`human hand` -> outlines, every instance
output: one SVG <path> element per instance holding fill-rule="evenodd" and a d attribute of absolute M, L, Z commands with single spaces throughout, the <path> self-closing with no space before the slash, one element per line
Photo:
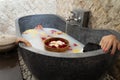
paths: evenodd
<path fill-rule="evenodd" d="M 16 41 L 17 45 L 20 41 L 21 42 L 25 44 L 25 46 L 30 47 L 33 45 L 29 44 L 31 43 L 26 40 L 27 39 L 21 38 L 17 38 Z"/>
<path fill-rule="evenodd" d="M 103 36 L 100 42 L 101 47 L 106 54 L 111 49 L 111 54 L 114 54 L 116 50 L 117 49 L 120 50 L 120 43 L 119 41 L 115 35 L 107 35 L 107 36 Z M 112 49 L 111 48 L 112 48 Z"/>

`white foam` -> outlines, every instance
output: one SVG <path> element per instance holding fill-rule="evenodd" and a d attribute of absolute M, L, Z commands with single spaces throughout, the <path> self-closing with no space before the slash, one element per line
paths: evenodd
<path fill-rule="evenodd" d="M 43 28 L 43 30 L 39 30 L 38 33 L 34 34 L 35 33 L 22 34 L 23 38 L 24 38 L 30 42 L 32 46 L 33 47 L 40 50 L 45 51 L 47 50 L 44 49 L 44 45 L 42 40 L 41 37 L 43 37 L 47 38 L 47 36 L 56 37 L 60 37 L 65 39 L 69 41 L 70 47 L 71 48 L 63 53 L 83 53 L 83 49 L 84 45 L 75 39 L 68 35 L 57 29 L 51 28 Z"/>

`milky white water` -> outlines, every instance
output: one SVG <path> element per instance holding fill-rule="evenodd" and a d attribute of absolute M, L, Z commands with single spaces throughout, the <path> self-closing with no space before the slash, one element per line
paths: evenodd
<path fill-rule="evenodd" d="M 50 37 L 60 37 L 65 39 L 69 41 L 70 46 L 69 50 L 68 50 L 63 53 L 82 53 L 83 51 L 83 49 L 84 45 L 75 39 L 68 35 L 57 29 L 51 28 L 43 28 L 43 30 L 39 30 L 31 29 L 32 30 L 27 32 L 29 33 L 25 34 L 24 33 L 22 34 L 23 38 L 24 38 L 30 42 L 33 48 L 40 49 L 38 50 L 46 51 L 44 47 L 44 42 L 43 44 L 44 40 L 45 39 L 46 39 Z"/>

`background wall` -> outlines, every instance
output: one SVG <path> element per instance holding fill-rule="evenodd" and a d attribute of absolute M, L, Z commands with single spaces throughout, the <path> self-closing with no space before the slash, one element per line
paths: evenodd
<path fill-rule="evenodd" d="M 57 10 L 57 14 L 63 16 L 65 18 L 69 16 L 70 15 L 70 11 L 72 11 L 74 9 L 82 9 L 89 10 L 91 13 L 90 18 L 90 22 L 89 24 L 92 28 L 97 29 L 112 29 L 117 31 L 120 32 L 120 0 L 56 0 L 57 2 L 57 6 L 56 4 Z M 119 56 L 114 66 L 110 69 L 109 73 L 110 73 L 117 79 L 115 80 L 120 80 L 120 56 Z"/>
<path fill-rule="evenodd" d="M 118 31 L 120 31 L 120 4 L 119 0 L 57 0 L 57 14 L 58 14 L 64 17 L 68 17 L 70 13 L 70 11 L 72 11 L 74 9 L 83 9 L 91 11 L 90 19 L 91 18 L 89 25 L 93 26 L 92 27 L 92 28 L 107 29 L 112 29 Z"/>
<path fill-rule="evenodd" d="M 102 28 L 108 29 L 112 29 L 118 31 L 120 31 L 120 5 L 119 0 L 0 0 L 0 30 L 0 34 L 5 33 L 15 34 L 15 26 L 14 22 L 16 18 L 27 15 L 36 14 L 45 14 L 49 13 L 56 14 L 60 15 L 64 17 L 68 17 L 70 15 L 70 11 L 72 11 L 74 9 L 80 9 L 80 8 L 91 11 L 90 20 L 91 18 L 89 25 L 93 27 L 91 28 L 97 28 L 104 29 Z"/>
<path fill-rule="evenodd" d="M 55 14 L 56 12 L 56 5 L 55 7 L 56 1 L 54 0 L 0 0 L 0 34 L 4 34 L 2 33 L 9 34 L 7 33 L 11 34 L 15 34 L 15 19 L 22 16 L 34 14 L 45 14 L 43 13 L 47 14 L 50 13 Z"/>

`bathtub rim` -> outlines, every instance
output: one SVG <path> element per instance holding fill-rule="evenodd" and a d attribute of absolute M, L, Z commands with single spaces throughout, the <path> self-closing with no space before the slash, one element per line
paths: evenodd
<path fill-rule="evenodd" d="M 108 53 L 104 53 L 102 49 L 92 51 L 81 53 L 63 53 L 53 52 L 49 52 L 36 49 L 32 47 L 27 47 L 23 45 L 20 43 L 19 42 L 19 47 L 26 50 L 31 52 L 35 54 L 47 56 L 54 57 L 67 58 L 81 58 L 92 57 L 100 55 L 110 54 Z"/>
<path fill-rule="evenodd" d="M 104 53 L 102 49 L 92 51 L 81 53 L 61 53 L 53 52 L 55 53 L 51 52 L 47 52 L 36 49 L 32 47 L 27 47 L 23 45 L 20 43 L 19 42 L 19 47 L 23 48 L 24 49 L 28 50 L 35 53 L 40 54 L 47 56 L 55 57 L 66 58 L 80 58 L 91 57 L 100 55 L 104 55 L 107 53 Z M 15 20 L 16 30 L 17 37 L 22 37 L 20 33 L 21 33 L 20 30 L 20 28 L 18 22 L 21 18 L 32 16 L 41 15 L 51 15 L 59 17 L 63 20 L 65 21 L 61 16 L 54 14 L 36 14 L 34 15 L 29 15 L 18 18 Z M 107 54 L 109 54 L 108 52 Z"/>

